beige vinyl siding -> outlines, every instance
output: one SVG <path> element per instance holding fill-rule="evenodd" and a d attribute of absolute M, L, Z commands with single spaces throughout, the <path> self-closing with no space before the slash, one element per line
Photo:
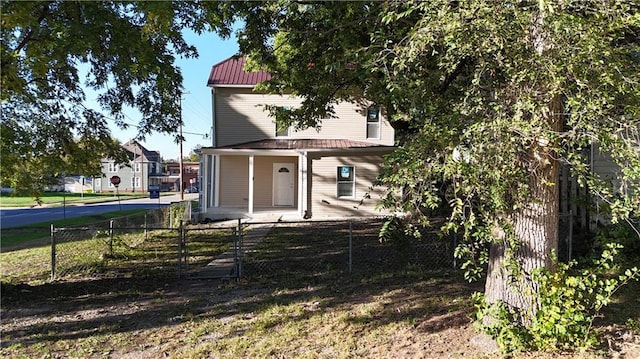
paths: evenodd
<path fill-rule="evenodd" d="M 265 139 L 276 138 L 274 119 L 263 109 L 263 105 L 268 104 L 280 106 L 290 106 L 294 108 L 300 105 L 300 99 L 284 96 L 257 94 L 246 88 L 217 88 L 215 102 L 216 116 L 216 140 L 217 146 L 223 146 Z M 335 118 L 323 119 L 319 128 L 311 128 L 296 132 L 291 130 L 289 138 L 320 139 L 348 139 L 388 145 L 394 145 L 394 132 L 383 113 L 381 113 L 380 134 L 380 139 L 366 139 L 366 106 L 353 103 L 344 102 L 335 106 Z"/>
<path fill-rule="evenodd" d="M 220 206 L 248 206 L 248 170 L 249 166 L 248 157 L 242 156 L 220 156 L 220 187 L 219 202 Z"/>
<path fill-rule="evenodd" d="M 609 154 L 601 152 L 598 145 L 593 145 L 592 161 L 593 165 L 592 171 L 605 180 L 610 182 L 614 191 L 629 192 L 630 188 L 622 185 L 619 179 L 621 170 L 619 166 L 615 163 Z"/>
<path fill-rule="evenodd" d="M 220 169 L 220 206 L 248 206 L 248 169 L 249 163 L 248 156 L 221 156 Z M 273 189 L 273 163 L 290 163 L 297 167 L 297 157 L 277 156 L 254 156 L 254 207 L 271 207 L 273 203 L 272 195 Z M 297 170 L 296 173 L 296 186 L 295 190 L 297 191 Z M 297 204 L 297 194 L 294 197 Z"/>
<path fill-rule="evenodd" d="M 215 114 L 216 126 L 216 139 L 217 147 L 266 139 L 275 138 L 275 126 L 274 119 L 269 116 L 268 112 L 263 109 L 263 105 L 268 104 L 280 106 L 291 106 L 299 104 L 299 101 L 288 97 L 268 95 L 253 93 L 251 89 L 241 88 L 218 88 L 216 92 Z"/>
<path fill-rule="evenodd" d="M 379 172 L 379 168 L 383 160 L 381 156 L 351 156 L 347 157 L 325 157 L 319 160 L 313 160 L 313 167 L 311 209 L 313 217 L 338 216 L 355 216 L 378 215 L 384 214 L 375 209 L 376 202 L 385 194 L 383 188 L 376 187 L 372 192 L 371 188 Z M 338 166 L 353 166 L 355 173 L 355 191 L 353 198 L 338 198 L 336 176 Z M 371 198 L 364 198 L 367 194 Z"/>
<path fill-rule="evenodd" d="M 327 118 L 322 120 L 319 133 L 315 128 L 312 128 L 297 132 L 292 132 L 290 138 L 297 138 L 320 139 L 333 138 L 346 139 L 369 142 L 384 145 L 394 145 L 394 133 L 393 129 L 382 112 L 380 124 L 380 139 L 367 139 L 366 134 L 367 127 L 366 116 L 367 106 L 347 102 L 343 102 L 335 106 L 335 118 Z"/>

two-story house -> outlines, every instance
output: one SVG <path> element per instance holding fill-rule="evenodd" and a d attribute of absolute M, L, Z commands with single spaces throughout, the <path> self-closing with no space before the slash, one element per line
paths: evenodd
<path fill-rule="evenodd" d="M 253 215 L 257 213 L 282 213 L 299 217 L 350 216 L 380 215 L 374 206 L 385 191 L 373 185 L 383 162 L 382 156 L 392 151 L 394 143 L 394 131 L 381 108 L 372 104 L 340 103 L 335 108 L 335 118 L 323 119 L 321 127 L 299 131 L 278 129 L 273 119 L 263 105 L 288 106 L 294 108 L 302 102 L 300 98 L 259 93 L 253 90 L 255 85 L 270 78 L 266 71 L 248 72 L 244 70 L 245 60 L 230 58 L 213 66 L 208 81 L 212 96 L 212 146 L 201 148 L 201 211 L 205 218 L 228 218 Z"/>
<path fill-rule="evenodd" d="M 130 163 L 125 165 L 116 163 L 114 160 L 106 158 L 102 160 L 102 170 L 103 176 L 94 178 L 92 182 L 94 192 L 113 192 L 117 189 L 110 180 L 114 176 L 118 176 L 121 182 L 118 187 L 118 191 L 129 192 L 147 192 L 150 186 L 159 186 L 163 178 L 161 157 L 159 151 L 151 151 L 147 149 L 135 140 L 131 140 L 122 145 L 127 151 L 129 155 Z"/>

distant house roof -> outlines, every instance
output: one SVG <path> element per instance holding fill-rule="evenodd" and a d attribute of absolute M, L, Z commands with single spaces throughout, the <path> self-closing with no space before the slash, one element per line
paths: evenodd
<path fill-rule="evenodd" d="M 390 146 L 383 145 L 361 141 L 357 141 L 344 139 L 268 139 L 218 147 L 217 149 L 240 149 L 263 150 L 284 150 L 307 149 L 343 149 L 366 148 L 390 148 Z"/>
<path fill-rule="evenodd" d="M 246 61 L 244 57 L 238 58 L 231 57 L 213 66 L 211 70 L 207 84 L 210 87 L 243 86 L 251 87 L 261 82 L 269 80 L 271 76 L 268 72 L 264 71 L 250 72 L 245 72 L 245 67 Z"/>
<path fill-rule="evenodd" d="M 161 157 L 159 151 L 151 151 L 147 149 L 138 142 L 134 140 L 130 140 L 122 145 L 126 150 L 133 154 L 134 160 L 145 162 L 161 162 Z"/>

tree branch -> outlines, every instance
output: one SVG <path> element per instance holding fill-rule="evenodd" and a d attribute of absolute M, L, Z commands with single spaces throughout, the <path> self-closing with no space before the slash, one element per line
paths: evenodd
<path fill-rule="evenodd" d="M 15 50 L 15 52 L 20 52 L 32 38 L 34 33 L 33 28 L 29 28 L 28 32 L 27 32 L 18 45 Z M 44 3 L 44 5 L 41 10 L 41 13 L 38 19 L 37 23 L 40 24 L 46 17 L 49 13 L 49 7 L 48 3 Z"/>

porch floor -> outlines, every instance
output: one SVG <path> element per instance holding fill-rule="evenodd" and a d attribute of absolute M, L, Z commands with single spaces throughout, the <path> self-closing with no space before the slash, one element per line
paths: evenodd
<path fill-rule="evenodd" d="M 253 213 L 249 214 L 246 207 L 215 207 L 213 208 L 209 208 L 200 214 L 202 220 L 208 218 L 212 220 L 231 219 L 249 219 L 267 221 L 276 221 L 280 219 L 302 219 L 296 207 L 255 207 Z"/>

